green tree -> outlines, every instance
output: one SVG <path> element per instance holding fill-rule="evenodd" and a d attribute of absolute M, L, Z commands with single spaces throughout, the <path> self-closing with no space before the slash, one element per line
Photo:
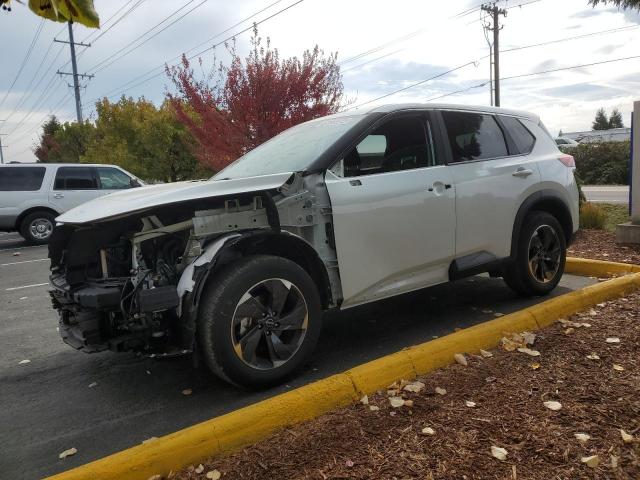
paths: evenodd
<path fill-rule="evenodd" d="M 609 120 L 605 112 L 604 108 L 600 108 L 596 113 L 595 119 L 592 124 L 592 130 L 605 130 L 609 129 Z"/>
<path fill-rule="evenodd" d="M 79 163 L 82 156 L 86 153 L 86 149 L 95 128 L 90 122 L 80 123 L 72 123 L 66 122 L 61 125 L 53 115 L 43 126 L 43 133 L 41 136 L 39 144 L 35 146 L 33 150 L 40 163 Z"/>
<path fill-rule="evenodd" d="M 620 111 L 616 108 L 614 108 L 611 113 L 609 119 L 609 128 L 624 128 L 624 125 L 622 115 Z"/>
<path fill-rule="evenodd" d="M 589 4 L 594 7 L 600 4 L 608 5 L 609 4 L 613 4 L 619 8 L 626 9 L 640 9 L 640 0 L 589 0 Z"/>
<path fill-rule="evenodd" d="M 178 181 L 208 176 L 208 172 L 203 171 L 192 153 L 193 139 L 184 126 L 178 122 L 172 109 L 166 102 L 158 108 L 152 103 L 141 97 L 138 101 L 123 96 L 118 102 L 111 103 L 106 98 L 96 104 L 97 118 L 95 125 L 95 132 L 82 159 L 85 163 L 111 163 L 116 164 L 147 180 Z"/>

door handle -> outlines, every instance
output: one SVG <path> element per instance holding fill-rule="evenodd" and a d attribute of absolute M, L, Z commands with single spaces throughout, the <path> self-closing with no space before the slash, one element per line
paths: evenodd
<path fill-rule="evenodd" d="M 60 193 L 56 193 L 55 195 L 54 193 L 54 198 L 57 199 L 65 198 L 64 197 L 64 195 Z"/>
<path fill-rule="evenodd" d="M 519 167 L 516 171 L 512 173 L 512 176 L 521 178 L 525 178 L 532 174 L 533 174 L 533 170 L 530 169 L 526 169 L 522 167 Z"/>
<path fill-rule="evenodd" d="M 361 186 L 362 184 L 363 183 L 359 180 L 350 180 L 349 182 L 351 186 Z"/>
<path fill-rule="evenodd" d="M 444 189 L 449 189 L 453 186 L 450 184 L 445 184 L 441 182 L 437 181 L 435 182 L 434 182 L 432 186 L 431 186 L 426 189 L 430 192 L 433 192 L 435 188 L 442 186 L 444 186 Z"/>

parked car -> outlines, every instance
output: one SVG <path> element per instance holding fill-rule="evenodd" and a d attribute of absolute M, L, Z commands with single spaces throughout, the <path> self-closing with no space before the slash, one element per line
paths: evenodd
<path fill-rule="evenodd" d="M 573 157 L 561 153 L 537 116 L 529 113 L 495 108 L 429 104 L 425 105 L 395 105 L 329 116 L 294 126 L 238 159 L 208 181 L 145 187 L 93 200 L 62 215 L 50 242 L 52 300 L 59 313 L 59 331 L 66 343 L 85 352 L 138 351 L 159 356 L 196 351 L 216 375 L 235 384 L 258 387 L 282 381 L 308 359 L 319 337 L 323 310 L 349 308 L 483 272 L 502 277 L 513 290 L 523 295 L 545 295 L 555 288 L 564 271 L 566 248 L 578 227 L 578 192 L 575 181 Z"/>
<path fill-rule="evenodd" d="M 555 139 L 556 144 L 560 147 L 567 148 L 573 148 L 578 146 L 579 144 L 578 142 L 572 139 L 564 137 L 559 137 Z"/>
<path fill-rule="evenodd" d="M 55 217 L 64 212 L 85 202 L 106 194 L 139 186 L 144 183 L 128 172 L 114 165 L 62 164 L 12 164 L 0 165 L 0 231 L 17 231 L 29 242 L 35 244 L 46 244 L 53 230 Z"/>

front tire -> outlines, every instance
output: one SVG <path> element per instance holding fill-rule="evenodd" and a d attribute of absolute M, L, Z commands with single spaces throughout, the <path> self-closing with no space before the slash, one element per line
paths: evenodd
<path fill-rule="evenodd" d="M 36 245 L 43 245 L 49 242 L 55 223 L 55 215 L 46 211 L 37 211 L 27 215 L 22 221 L 20 228 L 20 234 L 30 243 Z"/>
<path fill-rule="evenodd" d="M 320 335 L 322 311 L 317 287 L 306 271 L 294 262 L 280 257 L 261 255 L 255 255 L 233 262 L 225 267 L 209 280 L 202 295 L 202 301 L 199 312 L 197 337 L 201 353 L 208 367 L 221 378 L 234 384 L 252 388 L 262 388 L 282 382 L 309 359 Z"/>
<path fill-rule="evenodd" d="M 520 232 L 515 258 L 509 264 L 505 269 L 503 277 L 508 286 L 521 295 L 532 296 L 541 296 L 549 294 L 558 284 L 564 272 L 566 257 L 566 241 L 562 227 L 554 216 L 546 212 L 534 211 L 527 216 Z"/>

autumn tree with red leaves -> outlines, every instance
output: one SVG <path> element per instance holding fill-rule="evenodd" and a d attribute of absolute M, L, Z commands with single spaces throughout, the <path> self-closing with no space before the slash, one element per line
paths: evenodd
<path fill-rule="evenodd" d="M 221 63 L 217 69 L 217 79 L 213 79 L 215 74 L 200 80 L 196 79 L 190 63 L 184 54 L 180 66 L 167 67 L 167 73 L 175 85 L 177 94 L 167 94 L 179 120 L 186 125 L 197 142 L 196 155 L 203 164 L 217 172 L 240 156 L 286 129 L 299 123 L 339 111 L 343 97 L 343 87 L 339 68 L 336 62 L 337 53 L 326 56 L 318 46 L 304 52 L 301 60 L 296 57 L 281 60 L 277 49 L 272 49 L 268 38 L 264 47 L 255 27 L 251 42 L 251 52 L 244 60 L 238 55 L 234 44 L 226 46 L 233 59 L 227 67 Z"/>

